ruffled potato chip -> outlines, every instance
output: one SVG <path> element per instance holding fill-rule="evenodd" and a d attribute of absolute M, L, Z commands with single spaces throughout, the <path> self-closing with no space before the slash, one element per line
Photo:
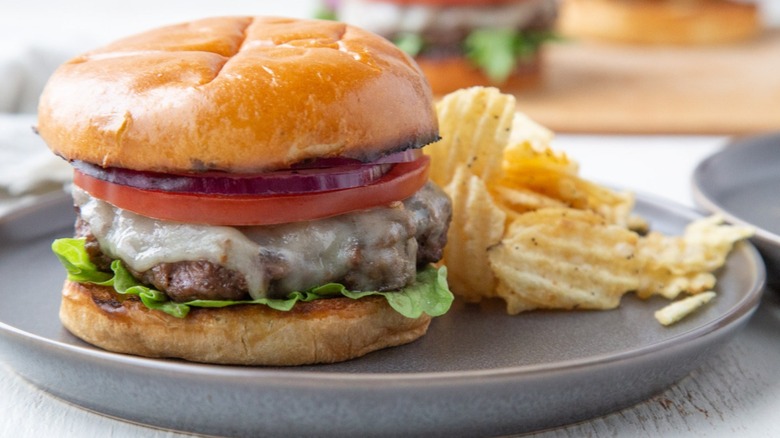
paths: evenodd
<path fill-rule="evenodd" d="M 523 213 L 536 210 L 543 208 L 567 208 L 566 203 L 560 200 L 537 192 L 527 188 L 519 187 L 514 188 L 503 186 L 498 186 L 493 189 L 496 196 L 502 204 L 510 210 L 516 213 Z"/>
<path fill-rule="evenodd" d="M 498 243 L 504 234 L 506 215 L 494 202 L 483 181 L 472 173 L 463 165 L 456 169 L 454 179 L 443 189 L 451 197 L 453 209 L 453 218 L 448 231 L 448 243 L 445 247 L 443 261 L 448 267 L 448 280 L 451 290 L 467 301 L 478 301 L 487 294 L 492 294 L 495 288 L 495 277 L 488 264 L 488 248 Z"/>
<path fill-rule="evenodd" d="M 682 292 L 694 294 L 713 288 L 716 282 L 713 272 L 723 265 L 734 244 L 751 236 L 755 231 L 749 227 L 723 224 L 723 218 L 716 214 L 707 218 L 694 221 L 687 226 L 682 236 L 667 236 L 657 232 L 651 232 L 640 241 L 638 256 L 642 264 L 640 286 L 637 293 L 640 297 L 645 298 L 655 295 L 660 295 L 668 299 L 674 299 Z"/>
<path fill-rule="evenodd" d="M 725 226 L 718 217 L 693 222 L 681 237 L 671 237 L 649 230 L 648 222 L 633 213 L 634 194 L 614 190 L 581 178 L 577 161 L 551 147 L 553 133 L 515 110 L 515 98 L 492 88 L 476 87 L 457 91 L 443 98 L 437 106 L 442 140 L 426 148 L 432 159 L 431 178 L 445 189 L 453 200 L 453 217 L 444 254 L 453 291 L 465 301 L 478 301 L 483 298 L 499 297 L 506 301 L 508 312 L 512 314 L 535 309 L 609 309 L 617 307 L 624 293 L 637 292 L 643 299 L 657 294 L 672 300 L 682 293 L 694 294 L 713 289 L 716 281 L 714 271 L 723 265 L 735 242 L 750 237 L 752 229 Z"/>
<path fill-rule="evenodd" d="M 531 308 L 560 309 L 609 309 L 617 307 L 623 294 L 627 291 L 636 289 L 638 285 L 638 264 L 635 257 L 638 236 L 625 228 L 607 223 L 603 218 L 589 210 L 555 209 L 544 209 L 524 214 L 512 224 L 506 237 L 496 246 L 489 250 L 490 264 L 502 286 L 497 293 L 508 302 L 508 313 L 514 314 Z"/>
<path fill-rule="evenodd" d="M 564 168 L 559 168 L 553 163 L 545 163 L 541 158 L 537 157 L 526 163 L 515 163 L 510 166 L 505 167 L 504 177 L 500 180 L 500 186 L 515 190 L 524 190 L 534 192 L 551 199 L 556 200 L 570 208 L 594 211 L 612 223 L 627 226 L 634 204 L 634 198 L 632 194 L 623 192 L 618 192 L 591 182 L 584 179 Z"/>
<path fill-rule="evenodd" d="M 666 326 L 673 324 L 679 321 L 715 298 L 716 293 L 712 291 L 707 291 L 672 303 L 655 312 L 654 315 L 658 322 Z"/>
<path fill-rule="evenodd" d="M 448 184 L 459 166 L 465 166 L 488 185 L 492 184 L 502 175 L 503 150 L 508 144 L 512 128 L 512 123 L 516 108 L 515 96 L 500 93 L 496 88 L 475 87 L 456 91 L 444 97 L 437 105 L 437 111 L 439 118 L 441 140 L 425 148 L 426 153 L 431 156 L 432 162 L 437 163 L 431 168 L 430 179 L 443 187 Z"/>

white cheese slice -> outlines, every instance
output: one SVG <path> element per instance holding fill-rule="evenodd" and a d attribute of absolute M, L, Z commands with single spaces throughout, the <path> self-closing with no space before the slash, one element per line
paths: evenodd
<path fill-rule="evenodd" d="M 98 241 L 103 252 L 110 257 L 121 259 L 133 269 L 142 272 L 162 263 L 196 259 L 210 261 L 241 273 L 244 277 L 251 296 L 256 299 L 265 295 L 268 281 L 264 269 L 257 269 L 260 264 L 259 247 L 236 228 L 229 227 L 165 222 L 159 221 L 117 208 L 108 203 L 91 196 L 75 186 L 73 192 L 75 205 L 79 207 L 81 216 L 89 225 L 91 231 Z"/>

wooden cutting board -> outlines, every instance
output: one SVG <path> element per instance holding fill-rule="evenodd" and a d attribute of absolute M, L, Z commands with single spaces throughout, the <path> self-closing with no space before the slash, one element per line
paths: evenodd
<path fill-rule="evenodd" d="M 580 42 L 553 43 L 547 50 L 544 82 L 537 90 L 518 94 L 518 108 L 543 125 L 557 132 L 658 134 L 663 133 L 701 134 L 741 134 L 780 130 L 780 29 L 773 29 L 754 41 L 740 45 L 709 47 L 639 47 Z"/>

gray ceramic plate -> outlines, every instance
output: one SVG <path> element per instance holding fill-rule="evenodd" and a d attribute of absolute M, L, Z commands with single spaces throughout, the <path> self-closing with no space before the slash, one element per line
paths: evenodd
<path fill-rule="evenodd" d="M 71 235 L 73 215 L 68 199 L 62 196 L 0 221 L 0 355 L 19 375 L 48 392 L 90 410 L 131 421 L 178 430 L 217 435 L 427 435 L 506 435 L 566 424 L 598 416 L 640 402 L 684 377 L 744 325 L 758 304 L 765 271 L 756 250 L 748 243 L 738 246 L 719 275 L 718 298 L 696 314 L 668 329 L 657 324 L 652 312 L 664 304 L 663 300 L 640 301 L 628 295 L 619 310 L 598 312 L 538 312 L 512 317 L 505 314 L 499 302 L 474 307 L 457 304 L 447 316 L 436 319 L 426 337 L 409 345 L 377 352 L 353 361 L 334 365 L 291 368 L 256 368 L 202 365 L 170 360 L 154 360 L 104 352 L 77 340 L 61 327 L 57 317 L 60 288 L 65 274 L 48 248 L 53 238 Z M 637 209 L 659 230 L 677 234 L 695 214 L 684 208 L 640 196 Z"/>
<path fill-rule="evenodd" d="M 731 222 L 756 226 L 756 234 L 753 241 L 763 256 L 766 264 L 769 283 L 780 284 L 780 132 L 775 134 L 751 137 L 738 140 L 702 161 L 695 170 L 692 178 L 694 198 L 701 207 L 709 211 L 720 213 Z"/>

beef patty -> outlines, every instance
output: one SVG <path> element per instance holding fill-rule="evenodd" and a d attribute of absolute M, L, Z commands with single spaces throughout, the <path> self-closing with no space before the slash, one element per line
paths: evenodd
<path fill-rule="evenodd" d="M 390 206 L 355 212 L 319 220 L 278 225 L 235 228 L 248 239 L 253 251 L 249 270 L 258 270 L 248 275 L 219 258 L 199 257 L 194 249 L 191 258 L 176 260 L 171 257 L 142 270 L 125 259 L 126 268 L 141 282 L 164 292 L 174 301 L 181 302 L 197 299 L 216 300 L 240 300 L 260 297 L 282 297 L 293 291 L 304 290 L 330 282 L 342 283 L 350 290 L 397 290 L 413 282 L 418 267 L 441 259 L 451 215 L 450 199 L 435 184 L 428 183 L 412 197 Z M 143 227 L 136 226 L 140 219 L 131 213 L 120 210 L 83 192 L 75 195 L 77 210 L 76 235 L 87 239 L 87 249 L 93 262 L 103 269 L 108 269 L 111 259 L 120 258 L 118 248 L 125 244 L 120 240 L 128 237 L 122 228 L 124 222 L 131 221 L 133 232 L 148 232 L 162 238 L 157 247 L 132 247 L 138 253 L 154 252 L 165 246 L 165 235 L 177 235 L 185 225 L 156 221 Z M 224 253 L 228 253 L 235 244 L 230 240 L 225 240 Z M 208 233 L 210 229 L 198 226 L 197 233 Z M 213 227 L 214 234 L 222 232 L 225 227 Z M 166 232 L 166 227 L 177 227 L 176 231 Z M 236 266 L 245 266 L 244 262 L 232 264 Z"/>

